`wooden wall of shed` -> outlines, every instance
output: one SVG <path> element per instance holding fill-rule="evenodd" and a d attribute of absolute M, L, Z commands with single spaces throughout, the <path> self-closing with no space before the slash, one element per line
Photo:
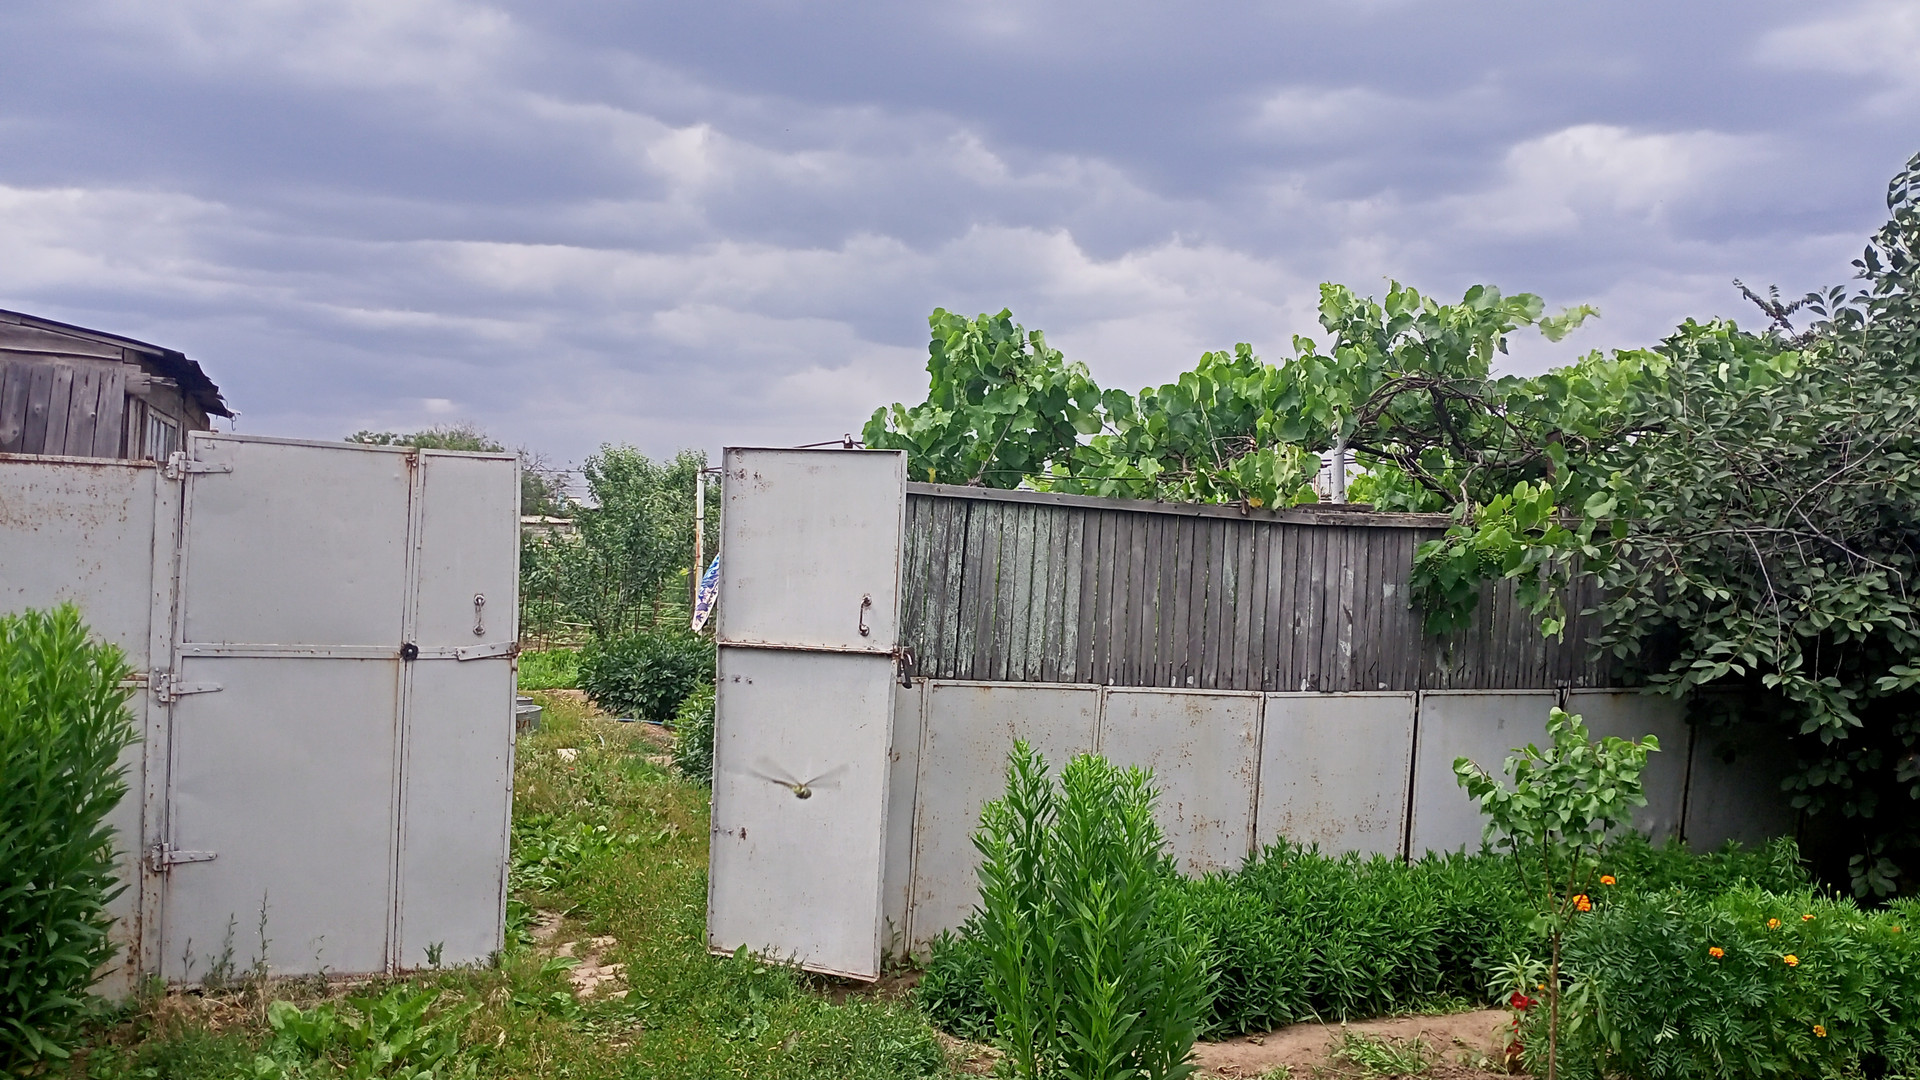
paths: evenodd
<path fill-rule="evenodd" d="M 77 359 L 60 363 L 31 356 L 0 354 L 0 453 L 42 454 L 104 458 L 121 458 L 125 453 L 126 375 L 131 366 L 115 360 Z"/>
<path fill-rule="evenodd" d="M 151 355 L 77 332 L 69 333 L 0 320 L 0 453 L 116 458 L 144 456 L 146 415 L 150 412 L 174 424 L 177 444 L 188 430 L 207 430 L 211 423 L 203 409 L 170 378 L 166 377 Z"/>
<path fill-rule="evenodd" d="M 902 592 L 904 639 L 920 676 L 948 679 L 1268 691 L 1343 691 L 1605 687 L 1617 681 L 1610 664 L 1588 658 L 1595 619 L 1574 617 L 1562 642 L 1542 637 L 1515 597 L 1513 582 L 1485 585 L 1470 628 L 1442 639 L 1424 638 L 1408 595 L 1414 549 L 1441 529 L 1400 524 L 1320 523 L 1166 512 L 1150 504 L 994 492 L 989 498 L 915 492 L 908 494 Z M 1587 591 L 1568 605 L 1574 613 L 1593 603 Z"/>

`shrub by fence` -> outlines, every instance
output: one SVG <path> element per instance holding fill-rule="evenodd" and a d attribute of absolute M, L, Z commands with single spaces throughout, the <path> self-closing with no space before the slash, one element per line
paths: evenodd
<path fill-rule="evenodd" d="M 1873 913 L 1802 890 L 1783 894 L 1742 887 L 1711 897 L 1681 892 L 1633 894 L 1600 905 L 1569 930 L 1564 951 L 1573 997 L 1594 1001 L 1593 1021 L 1562 1030 L 1561 1076 L 1627 1075 L 1648 1080 L 1703 1080 L 1727 1076 L 1920 1076 L 1920 903 L 1909 899 Z M 1532 1034 L 1545 1020 L 1530 1015 L 1522 1033 Z M 1545 1039 L 1526 1038 L 1530 1061 Z"/>
<path fill-rule="evenodd" d="M 91 643 L 77 609 L 66 605 L 52 611 L 0 616 L 0 1069 L 66 1055 L 62 1042 L 70 1025 L 82 1012 L 94 972 L 112 956 L 105 905 L 124 886 L 115 880 L 113 838 L 105 818 L 127 791 L 118 757 L 136 735 L 121 684 L 129 671 L 118 648 Z"/>
<path fill-rule="evenodd" d="M 707 684 L 690 693 L 676 711 L 674 719 L 675 735 L 672 750 L 675 767 L 687 778 L 701 784 L 712 784 L 714 746 L 715 689 Z"/>
<path fill-rule="evenodd" d="M 617 715 L 664 724 L 672 720 L 678 707 L 699 685 L 711 683 L 715 664 L 713 641 L 672 626 L 659 626 L 593 642 L 581 651 L 578 668 L 578 684 L 598 706 Z"/>
<path fill-rule="evenodd" d="M 1516 952 L 1535 952 L 1539 943 L 1520 873 L 1510 858 L 1489 854 L 1432 855 L 1409 864 L 1387 856 L 1328 856 L 1311 847 L 1283 843 L 1270 847 L 1239 872 L 1193 880 L 1171 877 L 1161 903 L 1200 929 L 1213 990 L 1211 1007 L 1202 1024 L 1208 1038 L 1257 1031 L 1307 1019 L 1353 1019 L 1489 999 L 1489 982 Z M 1734 887 L 1804 893 L 1810 882 L 1792 841 L 1784 839 L 1754 850 L 1731 845 L 1711 855 L 1694 855 L 1677 842 L 1655 847 L 1635 833 L 1610 845 L 1604 864 L 1620 895 L 1713 896 Z M 990 1033 L 992 1008 L 984 989 L 991 970 L 974 923 L 960 933 L 938 939 L 917 996 L 936 1024 L 958 1036 L 979 1039 Z"/>

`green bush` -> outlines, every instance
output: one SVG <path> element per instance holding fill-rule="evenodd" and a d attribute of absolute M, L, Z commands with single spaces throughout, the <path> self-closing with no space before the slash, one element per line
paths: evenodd
<path fill-rule="evenodd" d="M 118 648 L 92 643 L 75 607 L 65 605 L 54 610 L 0 617 L 0 1067 L 67 1056 L 62 1044 L 74 1020 L 82 1013 L 94 972 L 113 955 L 105 906 L 123 887 L 115 878 L 114 837 L 105 819 L 127 790 L 119 757 L 137 734 L 125 706 L 128 668 Z"/>
<path fill-rule="evenodd" d="M 1207 976 L 1195 927 L 1160 909 L 1159 898 L 1173 874 L 1152 810 L 1155 797 L 1147 771 L 1119 768 L 1094 755 L 1078 755 L 1063 768 L 1056 791 L 1045 761 L 1023 742 L 1015 744 L 1004 798 L 987 805 L 974 841 L 981 854 L 981 900 L 977 931 L 991 974 L 985 987 L 994 1007 L 994 1031 L 1014 1077 L 1071 1076 L 1092 1080 L 1140 1077 L 1146 1080 L 1180 1080 L 1195 1071 L 1189 1059 L 1206 1007 Z"/>
<path fill-rule="evenodd" d="M 675 767 L 686 777 L 703 784 L 711 785 L 714 747 L 715 688 L 707 684 L 689 694 L 676 711 L 673 722 L 675 733 L 672 750 Z"/>
<path fill-rule="evenodd" d="M 579 651 L 574 649 L 551 649 L 523 652 L 518 659 L 517 687 L 520 691 L 535 690 L 572 689 L 577 687 L 579 678 Z"/>
<path fill-rule="evenodd" d="M 1920 1076 L 1920 902 L 1908 900 L 1871 914 L 1805 890 L 1786 895 L 1739 887 L 1717 896 L 1672 892 L 1606 897 L 1569 929 L 1563 949 L 1571 1002 L 1589 1001 L 1591 1021 L 1563 1030 L 1561 1069 L 1564 1076 L 1626 1075 L 1648 1080 L 1759 1076 Z M 1533 1009 L 1522 1030 L 1530 1064 L 1544 1044 L 1544 1020 Z"/>
<path fill-rule="evenodd" d="M 1202 1033 L 1210 1038 L 1259 1031 L 1306 1019 L 1355 1019 L 1488 999 L 1489 981 L 1514 954 L 1535 952 L 1538 943 L 1519 871 L 1510 858 L 1486 853 L 1430 855 L 1410 863 L 1387 857 L 1321 854 L 1316 848 L 1283 842 L 1269 847 L 1239 872 L 1189 880 L 1170 873 L 1160 902 L 1168 916 L 1190 921 L 1202 936 L 1214 993 Z M 1676 840 L 1658 846 L 1631 832 L 1608 845 L 1601 869 L 1616 880 L 1608 896 L 1692 891 L 1707 897 L 1737 887 L 1793 892 L 1811 887 L 1791 839 L 1752 850 L 1731 845 L 1708 855 L 1694 855 Z M 976 920 L 935 942 L 916 998 L 935 1024 L 960 1037 L 978 1038 L 993 1014 L 986 986 L 989 972 Z"/>
<path fill-rule="evenodd" d="M 713 682 L 715 659 L 713 642 L 688 631 L 672 627 L 657 627 L 602 640 L 596 639 L 583 650 L 579 659 L 578 684 L 599 707 L 622 717 L 666 723 L 672 720 L 679 705 L 699 686 Z"/>

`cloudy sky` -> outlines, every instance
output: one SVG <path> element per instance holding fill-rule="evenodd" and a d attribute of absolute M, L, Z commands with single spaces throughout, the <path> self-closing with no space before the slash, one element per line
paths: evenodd
<path fill-rule="evenodd" d="M 792 0 L 464 2 L 460 0 L 6 0 L 0 27 L 0 305 L 182 348 L 222 385 L 244 432 L 320 436 L 466 420 L 565 462 L 617 441 L 648 449 L 812 442 L 856 430 L 874 406 L 924 392 L 925 316 L 936 304 L 969 313 L 1008 307 L 1110 386 L 1168 380 L 1205 350 L 1247 340 L 1271 358 L 1313 324 L 1316 283 L 1336 279 L 1376 293 L 1390 276 L 1453 297 L 1475 281 L 1601 308 L 1603 319 L 1558 347 L 1531 338 L 1513 363 L 1536 370 L 1587 348 L 1647 343 L 1680 317 L 1744 313 L 1730 278 L 1800 290 L 1838 281 L 1884 212 L 1884 182 L 1920 144 L 1920 1 L 1543 3 L 1358 0 L 1277 3 Z"/>

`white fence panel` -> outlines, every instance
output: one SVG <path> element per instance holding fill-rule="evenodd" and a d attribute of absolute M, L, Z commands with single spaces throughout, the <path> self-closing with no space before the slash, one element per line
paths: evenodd
<path fill-rule="evenodd" d="M 1295 694 L 1267 695 L 1257 818 L 1257 841 L 1260 848 L 1282 839 L 1317 844 L 1328 853 L 1400 854 L 1404 851 L 1415 715 L 1415 693 Z"/>
<path fill-rule="evenodd" d="M 1252 851 L 1254 832 L 1254 798 L 1259 764 L 1262 700 L 1259 694 L 1121 689 L 1108 690 L 1101 717 L 1098 751 L 1116 764 L 1151 767 L 1158 790 L 1157 818 L 1170 851 L 1182 871 L 1189 874 L 1238 870 Z"/>

